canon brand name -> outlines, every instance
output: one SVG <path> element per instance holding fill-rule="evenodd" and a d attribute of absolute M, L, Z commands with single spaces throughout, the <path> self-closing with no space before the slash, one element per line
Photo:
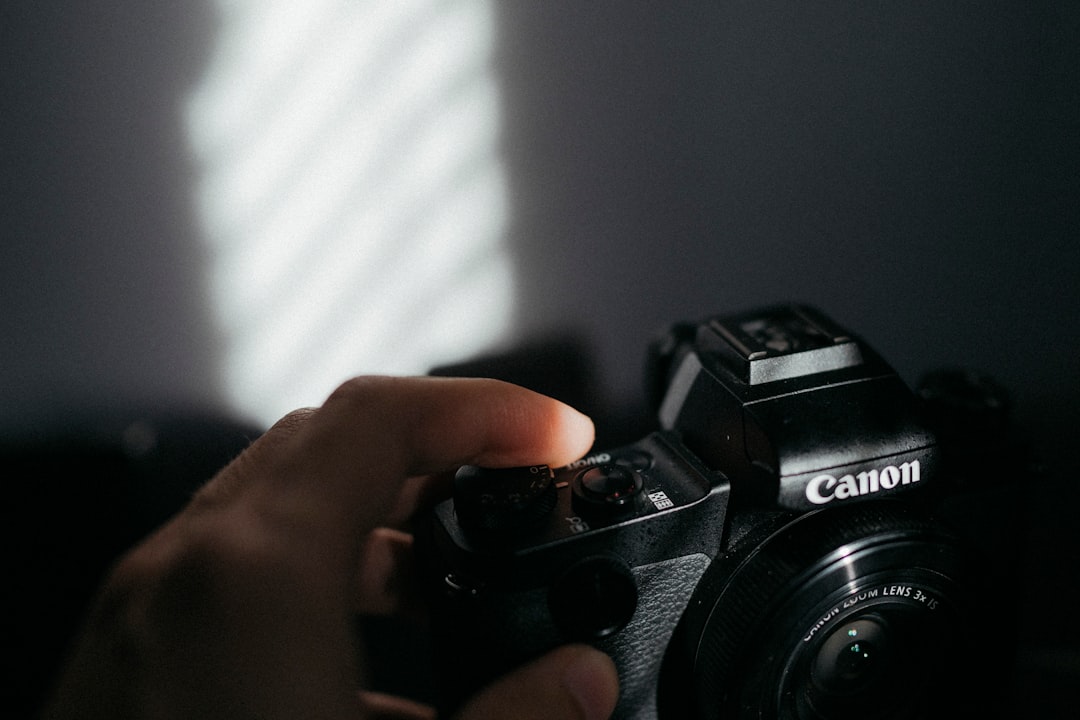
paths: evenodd
<path fill-rule="evenodd" d="M 846 474 L 839 478 L 829 474 L 822 474 L 815 477 L 808 483 L 805 493 L 808 500 L 813 504 L 820 505 L 839 500 L 863 496 L 894 489 L 899 486 L 920 482 L 920 464 L 917 459 L 897 466 L 890 465 L 880 469 L 873 469 L 853 474 Z"/>

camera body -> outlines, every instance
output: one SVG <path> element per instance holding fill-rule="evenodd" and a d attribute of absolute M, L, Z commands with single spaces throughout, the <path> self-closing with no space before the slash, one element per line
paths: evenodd
<path fill-rule="evenodd" d="M 432 608 L 432 630 L 442 709 L 451 710 L 490 680 L 560 644 L 585 641 L 612 655 L 621 681 L 617 718 L 840 718 L 990 716 L 1004 705 L 985 691 L 967 693 L 964 686 L 984 686 L 1008 667 L 1008 570 L 1017 545 L 1001 535 L 1015 506 L 1008 489 L 1018 465 L 1002 459 L 1005 447 L 1004 397 L 994 385 L 959 371 L 933 377 L 917 397 L 872 348 L 813 308 L 789 304 L 677 327 L 653 349 L 650 375 L 660 428 L 634 444 L 590 455 L 563 468 L 460 469 L 452 499 L 436 506 L 417 536 Z"/>

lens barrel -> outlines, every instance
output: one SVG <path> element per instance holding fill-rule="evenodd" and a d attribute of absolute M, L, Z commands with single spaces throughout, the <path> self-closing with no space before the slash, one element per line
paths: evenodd
<path fill-rule="evenodd" d="M 950 662 L 965 645 L 970 626 L 965 554 L 960 544 L 937 524 L 905 504 L 881 501 L 758 523 L 759 532 L 736 544 L 732 552 L 717 560 L 700 583 L 670 651 L 685 656 L 670 663 L 685 670 L 691 706 L 680 709 L 682 717 L 823 720 L 948 717 L 950 686 L 961 678 Z M 672 687 L 662 690 L 662 697 L 672 697 Z"/>

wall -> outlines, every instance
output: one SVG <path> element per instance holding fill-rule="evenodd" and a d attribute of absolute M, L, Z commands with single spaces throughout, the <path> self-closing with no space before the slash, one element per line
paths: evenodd
<path fill-rule="evenodd" d="M 673 320 L 790 297 L 814 301 L 872 339 L 909 379 L 939 362 L 969 362 L 989 370 L 1026 394 L 1053 394 L 1080 375 L 1075 308 L 1080 306 L 1077 232 L 1077 12 L 1055 3 L 878 3 L 676 2 L 648 8 L 568 2 L 501 6 L 503 46 L 500 59 L 509 111 L 505 143 L 513 189 L 513 237 L 523 271 L 522 325 L 576 325 L 601 348 L 602 365 L 622 392 L 633 391 L 640 349 L 653 332 Z"/>
<path fill-rule="evenodd" d="M 217 338 L 203 301 L 204 267 L 190 202 L 190 171 L 181 125 L 181 99 L 197 78 L 210 37 L 206 8 L 168 3 L 115 2 L 90 6 L 72 2 L 37 6 L 13 2 L 0 11 L 0 144 L 0 309 L 0 422 L 14 426 L 76 407 L 143 402 L 206 406 L 215 403 Z"/>
<path fill-rule="evenodd" d="M 519 267 L 517 339 L 573 329 L 596 348 L 599 373 L 613 398 L 636 394 L 643 344 L 670 321 L 785 298 L 817 303 L 871 338 L 908 378 L 942 362 L 968 362 L 992 372 L 1027 398 L 1053 398 L 1080 370 L 1076 230 L 1076 11 L 1061 4 L 826 3 L 809 9 L 765 3 L 680 1 L 657 6 L 560 2 L 498 4 L 496 66 L 505 103 L 502 146 L 510 181 L 510 242 Z M 0 418 L 10 421 L 43 408 L 144 401 L 213 406 L 219 402 L 220 339 L 206 303 L 204 254 L 192 210 L 192 169 L 181 128 L 181 103 L 204 69 L 214 38 L 214 12 L 199 4 L 116 2 L 105 8 L 64 7 L 4 10 L 2 256 Z"/>

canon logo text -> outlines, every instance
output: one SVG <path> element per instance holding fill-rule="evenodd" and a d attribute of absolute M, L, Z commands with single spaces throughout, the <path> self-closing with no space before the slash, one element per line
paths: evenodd
<path fill-rule="evenodd" d="M 890 465 L 882 469 L 873 469 L 855 474 L 848 474 L 838 478 L 828 474 L 822 474 L 815 477 L 808 483 L 805 493 L 808 501 L 819 506 L 836 500 L 842 500 L 876 493 L 919 482 L 920 478 L 920 464 L 917 459 L 897 466 Z"/>

